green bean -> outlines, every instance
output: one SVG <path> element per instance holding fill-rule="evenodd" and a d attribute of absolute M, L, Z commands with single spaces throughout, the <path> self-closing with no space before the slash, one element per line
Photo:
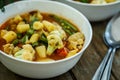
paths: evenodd
<path fill-rule="evenodd" d="M 77 30 L 72 24 L 67 21 L 63 19 L 62 18 L 61 23 L 65 23 L 64 24 L 63 26 L 67 26 L 67 29 L 71 29 L 72 30 L 77 31 Z"/>
<path fill-rule="evenodd" d="M 65 31 L 66 32 L 70 35 L 71 35 L 76 32 L 78 31 L 76 27 L 75 27 L 68 21 L 55 15 L 50 15 L 50 17 L 51 17 L 60 24 Z"/>
<path fill-rule="evenodd" d="M 39 41 L 46 46 L 48 45 L 48 41 L 45 35 L 43 34 L 42 34 Z"/>

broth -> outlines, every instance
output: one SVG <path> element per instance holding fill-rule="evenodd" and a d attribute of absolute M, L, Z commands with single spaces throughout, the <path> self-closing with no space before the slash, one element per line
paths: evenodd
<path fill-rule="evenodd" d="M 84 35 L 76 26 L 66 19 L 56 15 L 47 13 L 42 13 L 38 11 L 30 11 L 32 12 L 25 13 L 21 15 L 20 14 L 8 20 L 3 24 L 0 27 L 0 50 L 1 50 L 7 53 L 6 54 L 14 56 L 16 58 L 17 58 L 30 61 L 53 61 L 63 59 L 74 55 L 81 50 L 85 40 Z"/>

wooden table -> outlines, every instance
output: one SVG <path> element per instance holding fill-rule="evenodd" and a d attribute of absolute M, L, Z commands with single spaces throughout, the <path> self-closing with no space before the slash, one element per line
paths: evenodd
<path fill-rule="evenodd" d="M 65 73 L 57 77 L 52 78 L 48 79 L 45 80 L 91 80 L 94 74 L 100 63 L 104 57 L 108 49 L 108 48 L 104 43 L 103 38 L 103 34 L 105 30 L 107 24 L 109 20 L 109 19 L 106 20 L 98 22 L 91 22 L 91 23 L 93 30 L 93 38 L 91 43 L 87 49 L 84 53 L 79 61 L 72 69 Z M 0 64 L 0 80 L 33 80 L 35 79 L 31 79 L 20 76 L 16 74 L 15 74 L 7 69 L 1 62 Z M 113 63 L 111 74 L 111 76 L 110 80 L 120 80 L 120 50 L 117 50 Z"/>

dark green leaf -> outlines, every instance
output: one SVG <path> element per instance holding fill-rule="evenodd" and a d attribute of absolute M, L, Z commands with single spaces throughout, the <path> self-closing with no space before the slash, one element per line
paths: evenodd
<path fill-rule="evenodd" d="M 24 44 L 28 39 L 29 38 L 28 35 L 26 35 L 19 41 Z"/>
<path fill-rule="evenodd" d="M 39 41 L 46 46 L 48 45 L 48 41 L 45 35 L 43 34 L 42 34 Z"/>
<path fill-rule="evenodd" d="M 32 43 L 32 46 L 35 47 L 39 45 L 39 42 L 36 42 Z"/>

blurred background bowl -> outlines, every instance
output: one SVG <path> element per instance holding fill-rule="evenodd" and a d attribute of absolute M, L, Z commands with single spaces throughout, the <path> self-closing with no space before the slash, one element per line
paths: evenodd
<path fill-rule="evenodd" d="M 71 0 L 54 0 L 57 1 L 62 2 L 67 4 L 75 8 L 81 12 L 91 21 L 99 21 L 104 20 L 111 17 L 112 16 L 120 11 L 120 0 L 117 0 L 117 1 L 105 4 L 92 4 L 79 2 Z"/>
<path fill-rule="evenodd" d="M 23 0 L 25 1 L 21 1 L 10 4 L 6 6 L 5 5 L 5 10 L 6 9 L 4 13 L 0 11 L 0 24 L 4 23 L 5 21 L 14 16 L 17 14 L 21 14 L 27 12 L 35 10 L 39 10 L 41 12 L 56 14 L 56 15 L 61 16 L 69 20 L 74 24 L 81 30 L 85 37 L 85 42 L 81 51 L 74 55 L 74 56 L 60 60 L 52 62 L 32 62 L 19 59 L 13 57 L 3 52 L 0 52 L 0 61 L 10 70 L 14 72 L 19 75 L 31 78 L 49 78 L 57 76 L 62 74 L 66 72 L 71 69 L 71 68 L 75 66 L 75 65 L 80 59 L 83 53 L 89 45 L 91 41 L 92 37 L 92 29 L 90 24 L 88 20 L 82 13 L 71 7 L 65 4 L 59 3 L 59 2 L 39 0 Z"/>

